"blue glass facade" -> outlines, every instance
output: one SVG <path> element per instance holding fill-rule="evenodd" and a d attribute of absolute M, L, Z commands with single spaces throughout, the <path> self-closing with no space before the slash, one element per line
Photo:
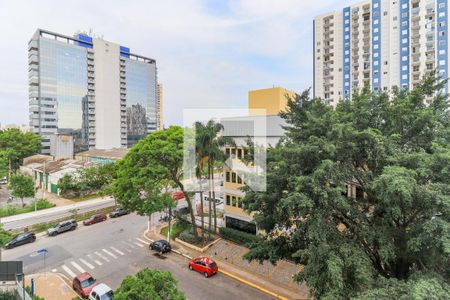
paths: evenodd
<path fill-rule="evenodd" d="M 380 0 L 372 0 L 372 88 L 374 92 L 379 91 L 381 86 L 381 76 L 380 72 L 381 64 L 381 53 L 380 49 L 381 41 L 381 13 Z"/>
<path fill-rule="evenodd" d="M 93 48 L 93 41 L 92 37 L 82 34 L 78 34 L 74 37 L 76 38 L 80 40 L 80 41 L 77 42 L 78 45 L 87 48 Z"/>
<path fill-rule="evenodd" d="M 130 48 L 122 46 L 120 46 L 120 56 L 128 58 L 130 57 Z"/>
<path fill-rule="evenodd" d="M 448 42 L 447 44 L 448 36 L 448 0 L 437 0 L 437 54 L 438 52 L 437 59 L 438 66 L 437 68 L 441 77 L 444 78 L 448 78 Z M 446 83 L 445 89 L 444 93 L 448 93 L 448 83 Z"/>
<path fill-rule="evenodd" d="M 71 134 L 74 138 L 74 152 L 84 151 L 88 149 L 87 130 L 87 125 L 86 121 L 87 109 L 87 50 L 81 47 L 74 46 L 69 44 L 49 39 L 41 39 L 40 42 L 39 60 L 40 64 L 40 96 L 41 100 L 52 104 L 43 104 L 53 106 L 45 112 L 42 128 L 48 128 L 57 129 L 57 133 Z"/>
<path fill-rule="evenodd" d="M 405 89 L 409 89 L 410 81 L 410 19 L 410 7 L 409 0 L 401 0 L 400 3 L 400 65 L 400 88 Z"/>
<path fill-rule="evenodd" d="M 350 45 L 351 41 L 350 26 L 350 6 L 343 9 L 343 49 L 343 98 L 349 100 L 351 93 L 351 81 L 350 74 L 351 62 Z"/>
<path fill-rule="evenodd" d="M 131 60 L 126 60 L 126 79 L 127 93 L 126 97 L 127 107 L 127 142 L 129 147 L 133 146 L 140 139 L 146 136 L 148 132 L 156 129 L 156 74 L 155 65 Z"/>

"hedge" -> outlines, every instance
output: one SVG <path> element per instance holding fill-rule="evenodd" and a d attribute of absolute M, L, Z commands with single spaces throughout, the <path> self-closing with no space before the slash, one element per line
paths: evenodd
<path fill-rule="evenodd" d="M 246 245 L 246 246 L 251 243 L 258 242 L 262 239 L 259 236 L 248 233 L 233 229 L 224 227 L 221 227 L 219 230 L 221 236 L 226 239 L 233 241 L 239 244 Z"/>
<path fill-rule="evenodd" d="M 196 238 L 192 232 L 192 227 L 181 232 L 178 238 L 185 242 L 189 243 L 190 244 L 197 244 L 200 240 L 202 238 Z"/>

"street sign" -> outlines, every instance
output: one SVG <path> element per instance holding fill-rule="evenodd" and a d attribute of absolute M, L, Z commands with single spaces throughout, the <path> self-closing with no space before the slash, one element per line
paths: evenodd
<path fill-rule="evenodd" d="M 39 254 L 48 253 L 48 250 L 44 248 L 43 249 L 37 250 L 38 255 Z"/>

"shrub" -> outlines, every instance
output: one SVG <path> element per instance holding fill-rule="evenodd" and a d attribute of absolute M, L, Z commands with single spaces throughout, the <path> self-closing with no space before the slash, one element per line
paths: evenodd
<path fill-rule="evenodd" d="M 196 244 L 202 241 L 203 240 L 199 237 L 200 238 L 196 238 L 192 232 L 192 228 L 189 228 L 180 233 L 179 237 L 177 237 L 181 240 L 190 244 Z"/>
<path fill-rule="evenodd" d="M 225 238 L 226 239 L 233 241 L 239 244 L 242 244 L 247 246 L 250 244 L 260 241 L 261 239 L 259 236 L 244 232 L 230 228 L 222 227 L 219 230 L 221 236 Z"/>
<path fill-rule="evenodd" d="M 37 210 L 40 210 L 54 207 L 56 205 L 52 203 L 51 203 L 46 199 L 39 199 L 36 204 Z M 30 205 L 33 209 L 34 207 L 34 202 L 33 201 Z"/>

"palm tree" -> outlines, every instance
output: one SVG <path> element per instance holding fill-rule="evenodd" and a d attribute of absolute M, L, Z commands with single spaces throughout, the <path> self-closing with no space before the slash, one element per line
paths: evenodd
<path fill-rule="evenodd" d="M 216 161 L 225 161 L 226 156 L 222 148 L 226 145 L 235 145 L 233 139 L 229 137 L 221 136 L 220 133 L 223 129 L 223 125 L 212 120 L 209 120 L 206 125 L 200 122 L 196 122 L 196 140 L 198 149 L 201 149 L 202 156 L 207 159 L 208 178 L 210 182 L 209 199 L 209 232 L 211 232 L 211 204 L 213 204 L 214 222 L 214 231 L 217 232 L 217 217 L 215 196 L 214 172 Z"/>
<path fill-rule="evenodd" d="M 206 157 L 204 154 L 202 146 L 200 142 L 198 142 L 202 139 L 199 139 L 196 143 L 196 153 L 197 159 L 196 176 L 199 181 L 200 192 L 199 190 L 200 197 L 201 225 L 202 229 L 201 234 L 202 232 L 202 237 L 204 237 L 204 214 L 203 216 L 204 211 L 203 198 L 202 176 L 204 170 Z"/>

